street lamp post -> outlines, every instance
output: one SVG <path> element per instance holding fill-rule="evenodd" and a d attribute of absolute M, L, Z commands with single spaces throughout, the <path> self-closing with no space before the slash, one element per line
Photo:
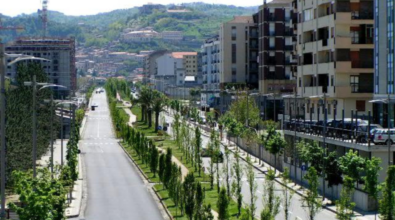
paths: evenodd
<path fill-rule="evenodd" d="M 327 131 L 327 111 L 328 109 L 326 108 L 327 98 L 327 94 L 325 93 L 322 95 L 316 96 L 312 96 L 310 97 L 311 99 L 318 98 L 322 100 L 323 100 L 323 104 L 324 113 L 323 132 L 323 141 L 324 159 L 327 155 L 326 139 Z M 326 186 L 325 177 L 326 177 L 325 170 L 325 162 L 323 158 L 323 161 L 322 166 L 323 164 L 322 175 L 323 193 L 323 202 L 325 199 L 325 184 Z"/>

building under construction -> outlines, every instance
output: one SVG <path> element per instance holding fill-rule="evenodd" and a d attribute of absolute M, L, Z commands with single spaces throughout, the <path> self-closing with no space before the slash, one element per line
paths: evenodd
<path fill-rule="evenodd" d="M 20 54 L 31 55 L 31 56 L 44 58 L 50 60 L 50 62 L 44 61 L 40 61 L 44 71 L 46 72 L 50 83 L 61 85 L 67 87 L 67 89 L 59 88 L 53 88 L 58 90 L 56 95 L 65 97 L 70 94 L 73 95 L 76 89 L 76 78 L 75 55 L 75 38 L 52 38 L 46 37 L 44 38 L 20 38 L 6 46 L 6 53 Z M 17 69 L 16 65 L 7 68 L 6 76 L 13 78 L 16 76 Z M 12 60 L 8 60 L 9 63 Z"/>

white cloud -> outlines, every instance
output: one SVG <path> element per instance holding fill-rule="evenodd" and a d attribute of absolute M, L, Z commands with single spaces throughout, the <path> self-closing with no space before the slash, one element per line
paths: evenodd
<path fill-rule="evenodd" d="M 85 15 L 96 14 L 102 12 L 106 12 L 118 9 L 130 8 L 136 6 L 140 6 L 149 2 L 162 4 L 194 2 L 199 1 L 197 0 L 150 0 L 146 1 L 122 0 L 110 0 L 112 1 L 104 0 L 49 0 L 49 10 L 59 11 L 68 15 Z M 41 7 L 41 0 L 13 0 L 11 1 L 7 1 L 7 4 L 2 4 L 0 8 L 0 13 L 7 15 L 13 16 L 25 13 L 27 14 L 35 12 Z M 255 6 L 262 4 L 263 0 L 245 0 L 241 1 L 237 0 L 200 0 L 206 3 L 224 4 L 242 6 Z"/>

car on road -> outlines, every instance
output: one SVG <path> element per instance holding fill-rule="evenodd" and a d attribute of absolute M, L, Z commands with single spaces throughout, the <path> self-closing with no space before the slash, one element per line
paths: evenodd
<path fill-rule="evenodd" d="M 378 124 L 371 124 L 370 127 L 370 132 L 368 132 L 369 128 L 369 126 L 364 124 L 356 127 L 355 131 L 355 135 L 357 143 L 367 143 L 369 139 L 372 141 L 374 140 L 374 135 L 378 129 L 382 129 L 382 126 Z"/>

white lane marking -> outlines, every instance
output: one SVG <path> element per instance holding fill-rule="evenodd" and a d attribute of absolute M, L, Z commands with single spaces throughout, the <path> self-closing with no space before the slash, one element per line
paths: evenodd
<path fill-rule="evenodd" d="M 97 136 L 99 139 L 100 135 L 100 129 L 99 131 L 100 125 L 100 120 L 98 120 L 97 131 Z"/>

